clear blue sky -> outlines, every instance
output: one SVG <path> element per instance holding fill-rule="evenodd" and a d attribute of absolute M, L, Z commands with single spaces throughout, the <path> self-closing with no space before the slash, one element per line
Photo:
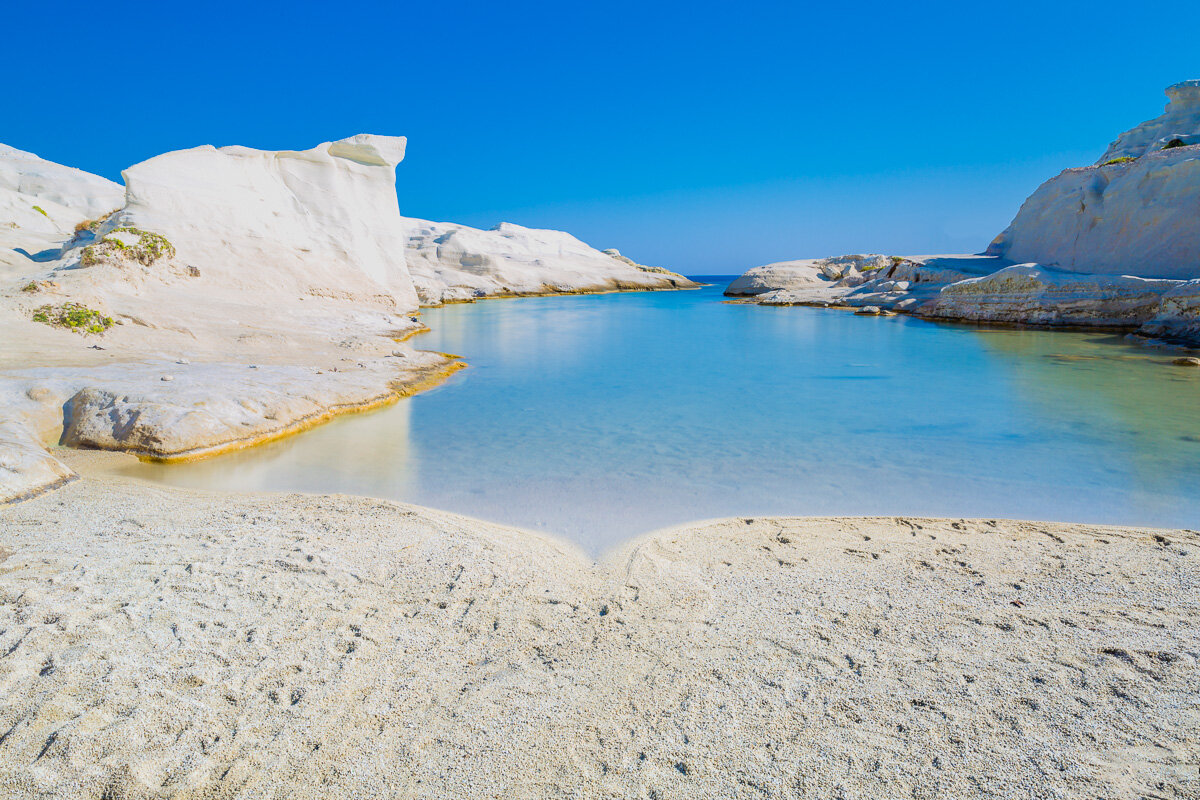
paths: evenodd
<path fill-rule="evenodd" d="M 1200 75 L 1200 7 L 1186 2 L 1143 8 L 1117 2 L 899 3 L 662 3 L 609 0 L 601 3 L 445 2 L 408 3 L 12 3 L 4 14 L 2 142 L 115 179 L 124 167 L 167 150 L 207 144 L 296 150 L 362 131 L 407 135 L 408 156 L 396 175 L 402 214 L 489 227 L 500 220 L 565 229 L 597 247 L 617 247 L 636 259 L 694 273 L 736 272 L 766 261 L 860 251 L 915 253 L 980 250 L 1004 227 L 1028 192 L 1061 168 L 1093 162 L 1117 133 L 1162 111 L 1165 85 Z"/>

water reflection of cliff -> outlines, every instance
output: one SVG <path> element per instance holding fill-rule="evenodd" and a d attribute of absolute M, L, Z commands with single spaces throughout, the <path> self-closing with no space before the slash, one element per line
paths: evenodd
<path fill-rule="evenodd" d="M 1200 369 L 1173 366 L 1171 351 L 1157 351 L 1125 342 L 1120 334 L 1060 332 L 1050 335 L 1040 331 L 980 329 L 977 335 L 986 350 L 1004 360 L 1023 401 L 1032 405 L 1049 424 L 1073 429 L 1111 446 L 1112 459 L 1124 453 L 1124 466 L 1139 484 L 1138 488 L 1153 495 L 1190 490 L 1200 472 Z"/>
<path fill-rule="evenodd" d="M 370 412 L 344 416 L 296 436 L 200 461 L 178 464 L 137 463 L 122 470 L 123 474 L 138 478 L 164 481 L 176 486 L 243 491 L 291 491 L 364 494 L 382 497 L 403 496 L 405 488 L 412 480 L 415 461 L 410 452 L 410 400 L 401 400 L 396 405 Z"/>

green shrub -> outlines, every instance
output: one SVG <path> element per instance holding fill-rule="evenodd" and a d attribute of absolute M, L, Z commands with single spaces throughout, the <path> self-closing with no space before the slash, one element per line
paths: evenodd
<path fill-rule="evenodd" d="M 1161 149 L 1163 150 L 1172 149 L 1180 147 L 1186 146 L 1182 140 L 1178 138 L 1173 138 L 1164 145 Z"/>
<path fill-rule="evenodd" d="M 34 281 L 32 281 L 20 289 L 23 292 L 34 292 L 38 291 L 38 284 Z"/>
<path fill-rule="evenodd" d="M 1131 162 L 1136 160 L 1136 157 L 1130 156 L 1124 156 L 1122 157 L 1115 158 L 1101 164 L 1100 167 Z"/>
<path fill-rule="evenodd" d="M 44 216 L 48 216 L 47 212 L 44 209 L 37 205 L 33 205 L 32 208 Z"/>
<path fill-rule="evenodd" d="M 111 318 L 77 303 L 67 303 L 59 306 L 45 305 L 35 310 L 32 316 L 32 320 L 56 327 L 66 328 L 84 334 L 100 334 L 115 324 Z"/>
<path fill-rule="evenodd" d="M 118 255 L 148 266 L 161 258 L 175 257 L 175 247 L 162 235 L 130 227 L 121 227 L 115 229 L 102 240 L 84 248 L 81 257 L 81 264 L 86 267 L 99 263 L 109 256 Z M 123 234 L 137 235 L 138 241 L 134 244 L 127 244 L 117 238 L 110 238 L 114 234 Z"/>

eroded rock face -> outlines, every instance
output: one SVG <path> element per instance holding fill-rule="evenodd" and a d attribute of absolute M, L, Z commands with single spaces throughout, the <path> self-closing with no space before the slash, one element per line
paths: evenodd
<path fill-rule="evenodd" d="M 123 227 L 160 234 L 177 250 L 177 262 L 215 280 L 221 288 L 292 296 L 326 296 L 399 309 L 417 308 L 417 295 L 405 264 L 404 245 L 395 190 L 395 166 L 404 158 L 405 138 L 363 134 L 303 151 L 265 151 L 237 146 L 217 148 L 206 146 L 167 153 L 131 167 L 123 173 L 127 186 L 126 204 L 99 234 Z"/>
<path fill-rule="evenodd" d="M 1178 285 L 1163 294 L 1161 301 L 1152 318 L 1145 323 L 1139 332 L 1148 336 L 1162 337 L 1189 342 L 1200 343 L 1200 280 L 1193 280 Z"/>
<path fill-rule="evenodd" d="M 613 251 L 598 251 L 566 232 L 532 229 L 505 222 L 487 231 L 456 224 L 406 218 L 408 265 L 423 304 L 470 300 L 491 296 L 602 291 L 625 289 L 670 289 L 696 285 L 679 275 L 659 268 L 643 267 Z"/>
<path fill-rule="evenodd" d="M 94 218 L 120 207 L 124 199 L 124 187 L 102 177 L 46 160 L 34 154 L 5 145 L 0 144 L 0 189 L 20 194 L 49 211 L 48 203 L 72 210 L 85 217 Z"/>
<path fill-rule="evenodd" d="M 1200 143 L 1200 79 L 1182 81 L 1165 89 L 1169 101 L 1162 115 L 1121 134 L 1109 147 L 1096 163 L 1101 164 L 1120 157 L 1138 157 L 1151 152 L 1157 152 L 1174 139 L 1179 139 L 1186 144 Z"/>
<path fill-rule="evenodd" d="M 1025 202 L 1009 227 L 979 256 L 892 257 L 895 266 L 866 273 L 861 266 L 844 273 L 827 268 L 855 257 L 784 262 L 753 268 L 732 283 L 726 293 L 764 304 L 870 305 L 946 319 L 1058 325 L 1126 327 L 1147 335 L 1200 343 L 1200 141 L 1200 80 L 1189 80 L 1167 88 L 1170 101 L 1164 114 L 1121 135 L 1094 166 L 1066 170 L 1040 186 Z"/>
<path fill-rule="evenodd" d="M 885 255 L 870 254 L 866 255 L 846 255 L 838 257 L 777 262 L 751 269 L 732 282 L 725 291 L 726 296 L 753 296 L 781 290 L 809 290 L 826 287 L 837 286 L 848 288 L 859 285 L 896 265 L 899 260 Z"/>
<path fill-rule="evenodd" d="M 1131 161 L 1067 170 L 1045 183 L 1025 201 L 1012 223 L 989 247 L 986 253 L 1018 262 L 1034 262 L 1070 272 L 1180 279 L 1200 278 L 1200 144 L 1150 152 Z"/>
<path fill-rule="evenodd" d="M 1009 266 L 990 275 L 954 282 L 942 288 L 936 300 L 922 312 L 926 316 L 966 320 L 1051 325 L 1078 325 L 1112 327 L 1136 327 L 1153 318 L 1157 313 L 1164 294 L 1180 285 L 1180 281 L 1147 279 L 1130 276 L 1081 275 L 1059 272 L 1034 264 Z"/>
<path fill-rule="evenodd" d="M 1200 162 L 1200 80 L 1188 80 L 1166 89 L 1170 101 L 1164 114 L 1123 133 L 1093 166 L 1066 170 L 1044 183 L 1027 199 L 1008 228 L 993 241 L 986 252 L 1013 262 L 1032 262 L 1071 272 L 1189 280 L 1200 277 Z"/>
<path fill-rule="evenodd" d="M 65 403 L 61 444 L 72 447 L 120 451 L 161 458 L 179 458 L 206 455 L 271 439 L 320 422 L 343 410 L 370 407 L 396 399 L 393 384 L 412 383 L 456 369 L 458 365 L 435 353 L 413 353 L 394 369 L 376 361 L 352 372 L 316 372 L 310 368 L 282 365 L 247 367 L 229 364 L 187 364 L 157 376 L 149 372 L 104 386 L 95 385 L 82 388 Z"/>
<path fill-rule="evenodd" d="M 912 311 L 933 299 L 944 285 L 992 271 L 1007 263 L 997 258 L 982 256 L 922 256 L 851 255 L 832 258 L 781 262 L 752 269 L 731 283 L 724 294 L 752 298 L 755 303 L 766 305 L 836 305 L 856 307 L 877 306 L 882 309 Z"/>

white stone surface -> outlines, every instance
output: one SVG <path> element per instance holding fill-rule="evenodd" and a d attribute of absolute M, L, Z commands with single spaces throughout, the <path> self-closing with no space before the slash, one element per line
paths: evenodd
<path fill-rule="evenodd" d="M 832 286 L 848 288 L 858 285 L 874 276 L 896 265 L 890 256 L 874 254 L 863 255 L 846 255 L 838 257 L 777 262 L 753 268 L 732 282 L 725 291 L 726 296 L 753 296 L 781 290 L 809 290 Z"/>
<path fill-rule="evenodd" d="M 1181 279 L 1200 278 L 1200 144 L 1172 149 L 1150 152 L 1130 162 L 1066 170 L 1045 183 L 1025 201 L 1012 223 L 989 247 L 987 253 L 1016 262 L 1034 262 L 1071 272 Z"/>
<path fill-rule="evenodd" d="M 1033 324 L 1119 326 L 1190 342 L 1200 342 L 1200 204 L 1200 80 L 1188 80 L 1168 88 L 1169 103 L 1164 114 L 1122 134 L 1094 166 L 1066 170 L 1041 185 L 1023 204 L 1011 225 L 979 256 L 908 256 L 892 268 L 861 276 L 850 270 L 848 278 L 824 266 L 863 256 L 781 262 L 751 269 L 732 283 L 725 293 L 772 305 L 869 305 L 944 318 Z M 1162 149 L 1176 138 L 1183 145 Z"/>
<path fill-rule="evenodd" d="M 37 202 L 46 201 L 71 209 L 89 218 L 95 218 L 119 208 L 124 198 L 124 188 L 118 184 L 96 175 L 49 161 L 30 153 L 0 143 L 0 188 L 20 194 Z"/>
<path fill-rule="evenodd" d="M 0 283 L 10 279 L 17 279 L 38 266 L 34 258 L 52 258 L 63 244 L 72 237 L 76 225 L 83 220 L 99 217 L 121 207 L 125 188 L 104 178 L 45 160 L 33 154 L 0 143 Z"/>
<path fill-rule="evenodd" d="M 395 190 L 395 167 L 404 155 L 404 138 L 361 135 L 304 151 L 264 151 L 241 147 L 200 147 L 161 155 L 125 170 L 126 188 L 10 149 L 1 151 L 0 230 L 32 235 L 48 254 L 36 262 L 11 250 L 0 277 L 0 415 L 21 425 L 26 442 L 60 440 L 70 446 L 131 451 L 160 458 L 199 455 L 283 435 L 340 411 L 379 403 L 438 379 L 462 364 L 398 341 L 423 327 L 413 312 L 419 301 L 404 255 L 412 227 L 450 237 L 415 249 L 433 299 L 467 299 L 456 292 L 525 293 L 690 286 L 680 275 L 638 266 L 618 254 L 596 251 L 568 234 L 506 225 L 490 232 L 400 218 Z M 102 332 L 85 335 L 34 321 L 38 308 L 81 304 L 116 323 Z M 102 216 L 121 206 L 94 231 L 75 235 L 74 226 L 88 214 Z M 0 439 L 0 457 L 26 464 L 26 452 Z M 57 204 L 78 197 L 80 211 Z"/>
<path fill-rule="evenodd" d="M 224 288 L 295 300 L 306 295 L 333 297 L 400 310 L 416 309 L 418 302 L 404 259 L 404 242 L 395 190 L 395 167 L 404 158 L 405 138 L 362 134 L 302 151 L 266 151 L 237 146 L 217 148 L 205 146 L 163 154 L 126 169 L 127 201 L 102 232 L 121 225 L 162 234 L 175 246 L 179 265 L 193 266 Z"/>
<path fill-rule="evenodd" d="M 0 505 L 35 495 L 45 490 L 59 486 L 73 478 L 76 473 L 50 454 L 25 426 L 14 420 L 0 420 Z"/>
<path fill-rule="evenodd" d="M 642 267 L 614 251 L 600 252 L 566 232 L 528 228 L 505 222 L 488 231 L 457 224 L 405 219 L 408 265 L 422 303 L 429 305 L 494 296 L 641 289 L 667 289 L 696 285 L 681 276 L 664 270 Z"/>
<path fill-rule="evenodd" d="M 932 306 L 922 310 L 922 314 L 933 317 L 995 322 L 1116 327 L 1133 327 L 1141 325 L 1156 315 L 1163 295 L 1182 283 L 1178 281 L 1142 278 L 1130 276 L 1082 275 L 1056 271 L 1034 264 L 1022 264 L 1008 267 L 986 276 L 959 281 L 945 286 Z"/>
<path fill-rule="evenodd" d="M 884 309 L 910 310 L 934 298 L 943 286 L 951 282 L 988 273 L 1008 263 L 1000 259 L 984 256 L 957 255 L 890 256 L 882 255 L 851 255 L 825 259 L 813 259 L 775 263 L 752 269 L 731 283 L 724 294 L 752 298 L 754 302 L 765 305 L 838 305 L 860 307 L 874 305 Z"/>
<path fill-rule="evenodd" d="M 1181 284 L 1164 293 L 1153 317 L 1146 322 L 1139 332 L 1149 336 L 1162 337 L 1200 344 L 1200 280 L 1193 280 Z"/>

